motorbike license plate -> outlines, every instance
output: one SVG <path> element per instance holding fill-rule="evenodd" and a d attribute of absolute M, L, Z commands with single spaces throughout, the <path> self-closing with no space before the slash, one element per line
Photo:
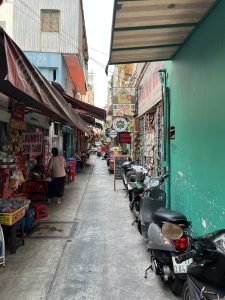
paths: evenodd
<path fill-rule="evenodd" d="M 193 259 L 189 259 L 185 261 L 180 264 L 176 263 L 175 258 L 177 257 L 172 257 L 172 258 L 174 273 L 177 274 L 183 273 L 187 273 L 187 268 L 193 261 Z"/>

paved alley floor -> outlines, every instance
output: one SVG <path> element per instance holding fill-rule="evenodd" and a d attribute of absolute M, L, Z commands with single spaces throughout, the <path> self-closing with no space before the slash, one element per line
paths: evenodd
<path fill-rule="evenodd" d="M 75 182 L 66 186 L 65 197 L 62 206 L 52 203 L 49 212 L 49 217 L 43 221 L 42 226 L 55 224 L 53 228 L 61 228 L 58 235 L 47 235 L 41 236 L 37 234 L 26 238 L 25 246 L 18 248 L 16 255 L 7 255 L 6 269 L 0 269 L 0 300 L 109 300 L 131 300 L 136 299 L 173 300 L 177 299 L 170 291 L 154 274 L 150 272 L 147 279 L 144 278 L 144 269 L 149 266 L 150 258 L 143 241 L 137 230 L 136 226 L 132 226 L 133 217 L 128 206 L 128 201 L 122 188 L 121 181 L 116 181 L 117 190 L 113 191 L 113 176 L 108 175 L 106 162 L 95 157 L 91 157 L 89 164 L 77 177 Z"/>

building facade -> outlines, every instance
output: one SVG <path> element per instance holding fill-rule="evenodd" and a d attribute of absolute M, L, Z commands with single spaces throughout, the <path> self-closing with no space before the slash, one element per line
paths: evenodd
<path fill-rule="evenodd" d="M 79 98 L 86 94 L 87 88 L 88 52 L 82 0 L 67 0 L 63 1 L 55 0 L 25 0 L 21 1 L 17 0 L 4 0 L 0 12 L 0 24 L 24 52 L 28 58 L 40 71 L 49 81 L 55 81 L 59 83 L 68 95 Z M 76 132 L 60 125 L 59 126 L 49 120 L 50 127 L 49 130 L 50 142 L 52 146 L 57 146 L 67 156 L 71 155 L 71 149 L 76 149 Z M 55 130 L 56 125 L 59 130 Z"/>
<path fill-rule="evenodd" d="M 168 75 L 168 85 L 170 92 L 171 114 L 171 126 L 175 130 L 171 144 L 171 207 L 186 214 L 193 223 L 193 229 L 195 234 L 200 234 L 224 228 L 225 204 L 225 187 L 224 183 L 225 179 L 224 173 L 225 165 L 224 156 L 225 142 L 224 138 L 225 134 L 225 109 L 224 105 L 225 89 L 224 80 L 225 58 L 225 42 L 224 38 L 225 14 L 225 5 L 224 1 L 220 1 L 218 5 L 214 10 L 194 33 L 177 55 L 173 61 L 165 63 Z"/>
<path fill-rule="evenodd" d="M 91 73 L 88 73 L 88 77 L 87 90 L 86 95 L 82 96 L 81 95 L 81 100 L 91 105 L 94 105 L 94 76 L 93 72 L 89 72 Z"/>

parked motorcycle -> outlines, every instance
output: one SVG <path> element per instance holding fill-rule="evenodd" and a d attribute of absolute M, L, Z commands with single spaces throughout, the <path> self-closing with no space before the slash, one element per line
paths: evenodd
<path fill-rule="evenodd" d="M 165 180 L 168 176 L 169 175 L 163 175 L 165 176 L 153 177 L 146 177 L 145 184 L 145 190 L 141 197 L 140 202 L 140 211 L 138 221 L 138 229 L 140 233 L 143 237 L 146 242 L 148 239 L 148 230 L 149 226 L 152 221 L 152 214 L 158 209 L 166 206 L 166 194 L 162 186 Z"/>
<path fill-rule="evenodd" d="M 193 259 L 193 262 L 189 265 L 187 273 L 187 280 L 184 286 L 182 294 L 182 300 L 198 300 L 202 299 L 206 300 L 225 299 L 225 230 L 220 230 L 218 231 L 196 239 L 193 239 L 190 251 L 177 257 L 176 260 L 177 264 L 183 263 L 188 260 Z"/>
<path fill-rule="evenodd" d="M 150 177 L 148 175 L 148 170 L 146 169 L 144 169 L 142 173 L 137 176 L 135 176 L 133 187 L 134 188 L 129 191 L 129 205 L 130 209 L 134 214 L 134 215 L 136 218 L 132 225 L 137 222 L 138 222 L 140 211 L 140 204 L 141 198 L 143 194 L 145 191 L 146 186 L 145 181 L 146 177 Z M 129 185 L 131 185 L 130 181 L 129 183 Z"/>
<path fill-rule="evenodd" d="M 147 273 L 149 269 L 153 270 L 164 282 L 168 282 L 170 287 L 174 294 L 179 295 L 182 291 L 183 285 L 186 279 L 187 266 L 190 261 L 178 268 L 175 259 L 176 256 L 188 250 L 189 246 L 189 241 L 188 232 L 191 224 L 184 215 L 178 212 L 165 208 L 166 202 L 166 196 L 162 186 L 164 180 L 169 176 L 165 175 L 160 177 L 150 178 L 147 188 L 141 199 L 140 206 L 140 211 L 138 223 L 138 228 L 146 243 L 148 249 L 151 254 L 151 263 L 150 267 L 146 269 L 145 276 L 147 279 Z M 168 231 L 171 238 L 166 238 L 163 233 Z"/>
<path fill-rule="evenodd" d="M 133 165 L 139 165 L 138 161 L 134 160 L 135 161 L 129 160 L 123 163 L 121 167 L 122 171 L 122 177 L 123 183 L 125 188 L 127 189 L 128 179 L 129 181 L 130 176 L 134 174 L 133 168 L 132 170 Z"/>
<path fill-rule="evenodd" d="M 140 199 L 140 195 L 144 192 L 144 182 L 146 177 L 148 173 L 148 170 L 145 168 L 139 165 L 131 165 L 130 170 L 127 174 L 127 190 L 129 198 L 130 205 L 131 211 L 134 207 L 135 204 L 136 209 Z"/>

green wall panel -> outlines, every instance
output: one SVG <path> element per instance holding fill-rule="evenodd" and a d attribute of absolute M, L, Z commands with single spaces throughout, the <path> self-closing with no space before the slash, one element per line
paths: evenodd
<path fill-rule="evenodd" d="M 173 208 L 185 213 L 193 223 L 193 230 L 195 234 L 200 234 L 218 229 L 225 228 L 225 1 L 222 1 L 204 22 L 195 32 L 188 41 L 172 62 L 167 62 L 166 66 L 168 73 L 168 84 L 170 89 L 171 111 L 171 125 L 176 127 L 176 139 L 171 141 L 171 203 Z"/>

